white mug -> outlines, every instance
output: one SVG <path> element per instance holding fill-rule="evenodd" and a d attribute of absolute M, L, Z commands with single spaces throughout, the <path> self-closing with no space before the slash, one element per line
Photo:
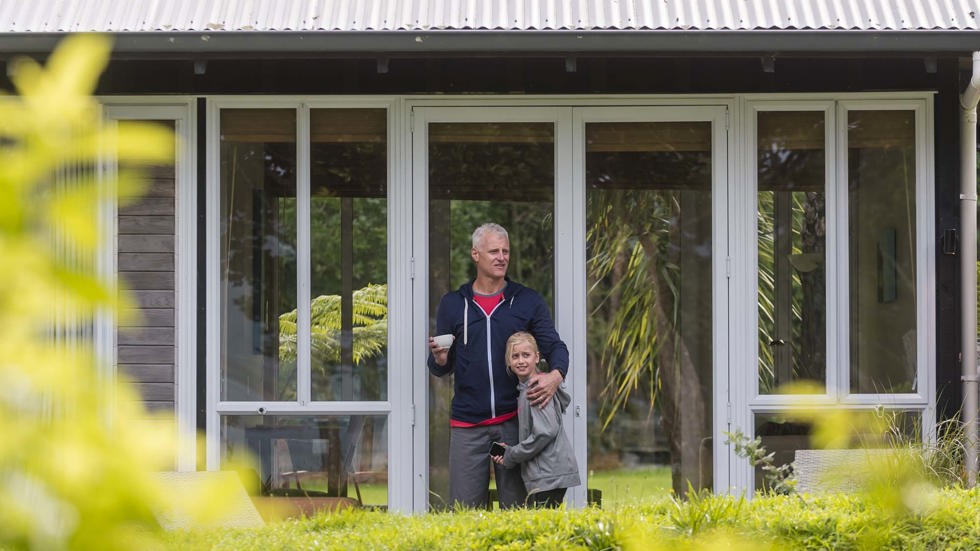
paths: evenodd
<path fill-rule="evenodd" d="M 449 349 L 453 343 L 455 338 L 453 334 L 444 334 L 433 337 L 433 341 L 441 348 Z"/>

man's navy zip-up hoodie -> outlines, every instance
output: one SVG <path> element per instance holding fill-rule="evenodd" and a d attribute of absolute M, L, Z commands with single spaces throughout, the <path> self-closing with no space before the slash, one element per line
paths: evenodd
<path fill-rule="evenodd" d="M 437 310 L 436 334 L 452 333 L 456 338 L 450 348 L 446 365 L 439 366 L 430 352 L 427 363 L 431 373 L 440 377 L 454 372 L 454 391 L 451 416 L 454 421 L 477 424 L 517 410 L 517 379 L 506 368 L 505 357 L 506 341 L 514 332 L 527 331 L 535 337 L 541 353 L 551 369 L 557 369 L 565 378 L 569 365 L 569 353 L 554 327 L 548 306 L 537 292 L 508 279 L 503 290 L 503 299 L 488 316 L 473 299 L 472 281 L 444 295 Z"/>

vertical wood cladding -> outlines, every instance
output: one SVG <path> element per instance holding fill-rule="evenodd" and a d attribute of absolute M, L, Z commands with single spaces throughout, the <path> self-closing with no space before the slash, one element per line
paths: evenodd
<path fill-rule="evenodd" d="M 129 291 L 132 309 L 122 313 L 117 334 L 117 358 L 119 372 L 127 377 L 142 398 L 147 410 L 175 413 L 175 202 L 176 174 L 173 166 L 159 166 L 146 171 L 146 186 L 143 195 L 120 206 L 118 214 L 117 249 L 117 269 L 121 285 Z"/>

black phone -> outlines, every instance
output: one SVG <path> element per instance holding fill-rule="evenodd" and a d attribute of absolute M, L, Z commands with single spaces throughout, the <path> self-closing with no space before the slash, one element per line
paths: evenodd
<path fill-rule="evenodd" d="M 498 442 L 493 442 L 490 447 L 489 454 L 493 456 L 503 456 L 505 453 L 506 447 Z"/>

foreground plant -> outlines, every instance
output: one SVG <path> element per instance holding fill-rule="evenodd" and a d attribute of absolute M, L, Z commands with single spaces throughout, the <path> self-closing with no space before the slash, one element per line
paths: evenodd
<path fill-rule="evenodd" d="M 792 477 L 792 466 L 788 464 L 775 464 L 775 452 L 768 452 L 763 445 L 760 436 L 750 440 L 740 429 L 733 432 L 725 432 L 726 442 L 734 446 L 736 455 L 747 458 L 750 464 L 761 469 L 764 477 L 763 486 L 766 491 L 778 494 L 788 494 L 794 491 L 795 481 Z"/>
<path fill-rule="evenodd" d="M 110 46 L 107 38 L 89 35 L 69 38 L 51 55 L 46 68 L 26 59 L 14 62 L 10 68 L 17 96 L 0 96 L 0 255 L 5 266 L 0 272 L 0 437 L 0 549 L 143 549 L 152 544 L 157 525 L 156 512 L 174 507 L 174 499 L 156 481 L 150 471 L 172 468 L 175 446 L 173 430 L 147 430 L 148 415 L 140 409 L 138 397 L 100 370 L 92 351 L 91 336 L 97 312 L 115 312 L 124 301 L 113 284 L 96 276 L 94 259 L 101 240 L 98 224 L 100 207 L 116 199 L 120 188 L 130 197 L 138 180 L 135 174 L 121 171 L 118 181 L 106 179 L 99 163 L 109 153 L 126 166 L 167 162 L 174 149 L 173 134 L 154 127 L 133 124 L 103 125 L 98 104 L 91 97 L 100 73 L 107 62 Z"/>
<path fill-rule="evenodd" d="M 769 551 L 808 550 L 971 550 L 980 548 L 980 492 L 951 487 L 934 493 L 931 508 L 912 512 L 900 520 L 880 514 L 881 510 L 868 495 L 787 496 L 770 494 L 747 500 L 698 492 L 694 501 L 665 500 L 617 509 L 470 511 L 405 516 L 394 513 L 352 510 L 268 526 L 261 529 L 175 532 L 166 537 L 167 548 L 177 550 L 244 551 L 276 549 L 401 550 L 599 550 L 650 551 L 707 550 Z"/>

